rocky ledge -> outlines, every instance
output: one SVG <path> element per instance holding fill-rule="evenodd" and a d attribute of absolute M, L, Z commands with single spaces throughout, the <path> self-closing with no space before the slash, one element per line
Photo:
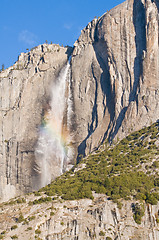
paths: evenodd
<path fill-rule="evenodd" d="M 1 205 L 0 216 L 0 239 L 9 240 L 13 239 L 28 240 L 38 239 L 41 240 L 59 240 L 63 239 L 67 240 L 94 240 L 92 239 L 101 240 L 118 240 L 155 240 L 159 239 L 159 228 L 158 224 L 159 220 L 159 204 L 154 206 L 147 204 L 147 205 L 132 201 L 122 201 L 122 206 L 120 206 L 107 199 L 106 195 L 98 194 L 94 194 L 94 200 L 84 199 L 85 200 L 65 201 L 54 198 L 54 200 L 42 194 L 39 196 L 31 195 L 15 199 L 5 204 Z M 140 209 L 143 208 L 143 213 L 141 217 L 141 223 L 137 223 L 134 221 L 135 209 Z"/>

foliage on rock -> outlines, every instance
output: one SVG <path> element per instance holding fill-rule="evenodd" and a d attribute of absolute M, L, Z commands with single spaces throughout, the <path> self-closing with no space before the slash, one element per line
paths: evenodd
<path fill-rule="evenodd" d="M 60 177 L 47 186 L 40 190 L 43 191 L 49 196 L 59 195 L 65 200 L 70 200 L 86 198 L 94 199 L 93 198 L 92 190 L 98 193 L 104 193 L 114 201 L 117 201 L 121 198 L 128 199 L 132 197 L 138 200 L 143 200 L 151 204 L 156 204 L 159 199 L 158 189 L 159 187 L 158 161 L 159 155 L 159 149 L 157 144 L 158 138 L 158 132 L 159 124 L 155 123 L 150 126 L 133 133 L 114 145 L 110 146 L 106 143 L 99 148 L 101 149 L 81 160 L 81 162 L 71 170 Z M 83 168 L 79 166 L 85 166 Z"/>

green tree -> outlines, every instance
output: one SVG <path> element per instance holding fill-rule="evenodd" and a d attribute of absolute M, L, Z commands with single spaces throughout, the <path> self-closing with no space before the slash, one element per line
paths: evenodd
<path fill-rule="evenodd" d="M 1 68 L 0 72 L 4 71 L 4 64 L 2 64 L 2 68 Z"/>

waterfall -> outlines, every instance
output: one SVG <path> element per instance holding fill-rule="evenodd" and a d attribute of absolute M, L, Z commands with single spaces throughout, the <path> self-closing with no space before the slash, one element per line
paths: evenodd
<path fill-rule="evenodd" d="M 51 182 L 51 180 L 60 175 L 66 170 L 67 162 L 67 156 L 71 151 L 69 145 L 70 140 L 69 135 L 68 124 L 63 123 L 66 105 L 68 104 L 68 100 L 66 98 L 66 87 L 70 82 L 70 65 L 69 61 L 60 72 L 59 76 L 53 84 L 51 88 L 51 98 L 48 109 L 46 109 L 43 119 L 42 124 L 40 128 L 38 141 L 35 150 L 35 159 L 34 170 L 39 178 L 35 180 L 39 182 L 35 188 L 39 188 L 44 186 Z M 69 114 L 70 109 L 67 113 Z"/>

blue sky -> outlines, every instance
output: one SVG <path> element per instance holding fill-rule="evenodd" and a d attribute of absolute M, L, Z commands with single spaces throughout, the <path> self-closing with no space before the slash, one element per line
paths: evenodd
<path fill-rule="evenodd" d="M 22 52 L 26 52 L 26 48 L 30 49 L 35 46 L 42 44 L 46 41 L 62 45 L 68 45 L 73 46 L 73 44 L 79 36 L 82 29 L 96 16 L 98 17 L 104 14 L 106 11 L 123 2 L 125 0 L 113 0 L 109 1 L 103 0 L 56 0 L 1 0 L 0 13 L 0 69 L 3 63 L 6 68 L 14 64 L 17 59 L 18 55 Z"/>

